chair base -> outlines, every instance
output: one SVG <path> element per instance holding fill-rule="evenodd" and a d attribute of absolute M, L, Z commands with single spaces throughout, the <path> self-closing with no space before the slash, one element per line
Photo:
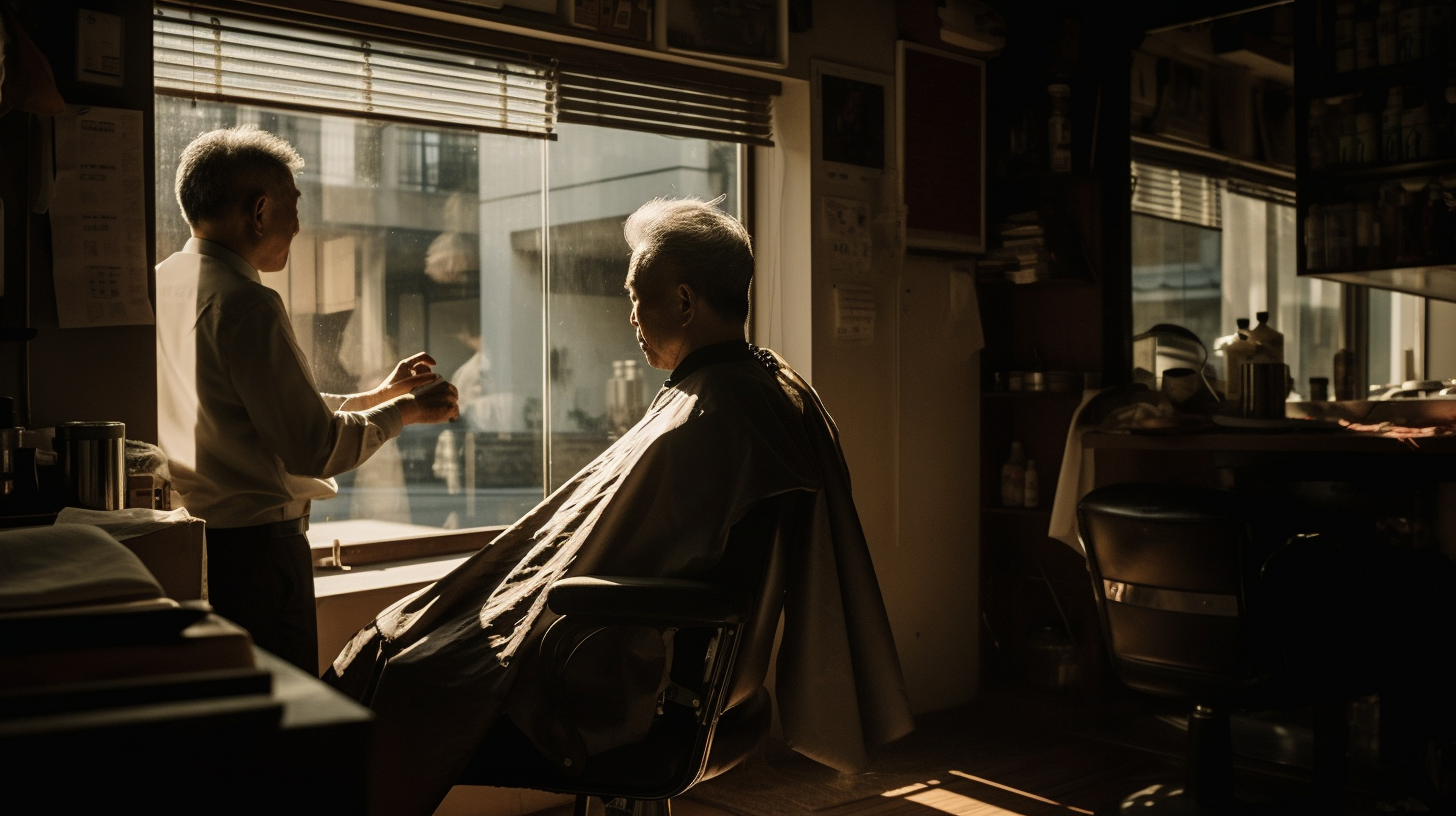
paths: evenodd
<path fill-rule="evenodd" d="M 1233 800 L 1218 804 L 1200 804 L 1181 787 L 1175 785 L 1155 784 L 1124 798 L 1119 807 L 1119 814 L 1152 814 L 1160 816 L 1284 816 L 1290 812 L 1288 803 L 1256 802 Z"/>
<path fill-rule="evenodd" d="M 637 800 L 620 797 L 606 798 L 579 793 L 576 798 L 572 816 L 670 816 L 671 812 L 670 800 Z"/>

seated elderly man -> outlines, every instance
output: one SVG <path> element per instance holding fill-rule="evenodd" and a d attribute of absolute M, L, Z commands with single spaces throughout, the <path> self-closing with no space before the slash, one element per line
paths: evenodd
<path fill-rule="evenodd" d="M 551 709 L 531 671 L 533 648 L 555 616 L 545 607 L 545 591 L 556 579 L 583 574 L 699 578 L 711 575 L 733 525 L 760 499 L 800 492 L 808 537 L 792 555 L 776 689 L 785 738 L 792 748 L 833 768 L 861 770 L 869 747 L 900 737 L 913 728 L 900 668 L 833 423 L 812 388 L 774 353 L 744 341 L 753 264 L 749 235 L 737 221 L 701 200 L 656 200 L 628 218 L 624 232 L 632 252 L 625 284 L 632 303 L 631 321 L 648 364 L 671 373 L 640 422 L 561 488 L 449 575 L 384 610 L 346 646 L 325 676 L 331 683 L 370 706 L 377 715 L 371 798 L 380 813 L 429 814 L 502 713 L 546 756 L 559 759 L 559 711 Z M 639 739 L 655 709 L 650 697 L 647 705 L 621 705 L 623 723 L 612 733 L 592 733 L 591 754 Z"/>

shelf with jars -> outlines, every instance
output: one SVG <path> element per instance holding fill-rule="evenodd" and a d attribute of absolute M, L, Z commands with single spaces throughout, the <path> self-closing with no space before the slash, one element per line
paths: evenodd
<path fill-rule="evenodd" d="M 1456 109 L 1456 27 L 1450 3 L 1419 0 L 1321 0 L 1299 6 L 1300 38 L 1296 61 L 1301 66 L 1296 103 L 1301 116 L 1297 128 L 1304 147 L 1298 165 L 1300 273 L 1449 299 L 1456 298 Z"/>

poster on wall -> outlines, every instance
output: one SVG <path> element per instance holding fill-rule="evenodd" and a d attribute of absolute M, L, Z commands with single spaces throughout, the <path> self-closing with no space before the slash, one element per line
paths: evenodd
<path fill-rule="evenodd" d="M 877 182 L 890 164 L 888 126 L 893 114 L 892 76 L 815 60 L 812 66 L 812 122 L 814 141 L 813 157 L 822 180 L 853 182 Z"/>
<path fill-rule="evenodd" d="M 985 251 L 985 61 L 904 41 L 897 41 L 897 95 L 896 121 L 900 160 L 902 201 L 905 207 L 905 242 L 908 247 L 974 253 Z"/>
<path fill-rule="evenodd" d="M 821 217 L 821 234 L 823 238 L 820 255 L 826 258 L 829 270 L 835 274 L 868 274 L 871 270 L 873 255 L 870 208 L 867 202 L 837 197 L 827 196 L 822 199 Z"/>
<path fill-rule="evenodd" d="M 54 120 L 55 196 L 49 208 L 58 321 L 61 328 L 149 324 L 154 322 L 148 291 L 144 189 L 143 117 L 141 111 L 71 105 Z"/>

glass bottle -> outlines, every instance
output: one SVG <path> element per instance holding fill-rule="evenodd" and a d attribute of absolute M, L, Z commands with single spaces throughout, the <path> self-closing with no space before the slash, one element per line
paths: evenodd
<path fill-rule="evenodd" d="M 1072 142 L 1070 104 L 1070 86 L 1061 83 L 1048 86 L 1050 98 L 1050 111 L 1048 122 L 1049 170 L 1054 173 L 1066 173 L 1072 171 Z"/>
<path fill-rule="evenodd" d="M 1376 18 L 1377 64 L 1382 67 L 1396 64 L 1398 60 L 1398 19 L 1399 5 L 1397 0 L 1380 0 Z"/>
<path fill-rule="evenodd" d="M 1027 508 L 1036 508 L 1039 504 L 1039 478 L 1034 460 L 1028 459 L 1025 465 L 1023 480 L 1023 506 Z"/>
<path fill-rule="evenodd" d="M 1318 170 L 1323 168 L 1327 162 L 1325 146 L 1328 137 L 1327 130 L 1329 126 L 1327 115 L 1328 104 L 1322 99 L 1314 99 L 1310 102 L 1307 132 L 1307 160 L 1310 170 Z"/>
<path fill-rule="evenodd" d="M 1250 321 L 1247 317 L 1235 320 L 1237 328 L 1234 337 L 1223 349 L 1226 367 L 1226 396 L 1237 405 L 1242 398 L 1242 364 L 1254 361 L 1258 345 L 1250 334 Z"/>
<path fill-rule="evenodd" d="M 1378 47 L 1377 30 L 1378 4 L 1377 0 L 1359 0 L 1354 15 L 1354 68 L 1361 71 L 1375 68 L 1378 62 Z"/>
<path fill-rule="evenodd" d="M 1386 105 L 1381 115 L 1381 142 L 1380 157 L 1383 162 L 1399 162 L 1403 159 L 1404 141 L 1402 132 L 1403 92 L 1401 86 L 1392 86 L 1387 92 Z"/>
<path fill-rule="evenodd" d="M 1422 0 L 1401 0 L 1398 8 L 1397 25 L 1397 62 L 1406 64 L 1419 61 L 1422 57 L 1424 4 Z"/>
<path fill-rule="evenodd" d="M 1335 5 L 1334 34 L 1334 72 L 1341 73 L 1352 71 L 1355 66 L 1355 21 L 1356 3 L 1352 0 L 1339 0 Z"/>
<path fill-rule="evenodd" d="M 1003 465 L 1001 473 L 1001 497 L 1002 505 L 1006 507 L 1024 507 L 1025 495 L 1025 470 L 1027 459 L 1020 441 L 1012 441 L 1009 458 Z"/>
<path fill-rule="evenodd" d="M 1258 359 L 1263 362 L 1269 362 L 1280 363 L 1284 362 L 1284 335 L 1273 327 L 1269 321 L 1269 311 L 1258 311 L 1256 315 L 1256 323 L 1250 330 L 1250 336 L 1259 344 Z"/>
<path fill-rule="evenodd" d="M 1318 204 L 1310 204 L 1306 213 L 1305 222 L 1305 265 L 1307 269 L 1316 270 L 1324 268 L 1328 263 L 1325 256 L 1324 221 L 1323 206 Z"/>

